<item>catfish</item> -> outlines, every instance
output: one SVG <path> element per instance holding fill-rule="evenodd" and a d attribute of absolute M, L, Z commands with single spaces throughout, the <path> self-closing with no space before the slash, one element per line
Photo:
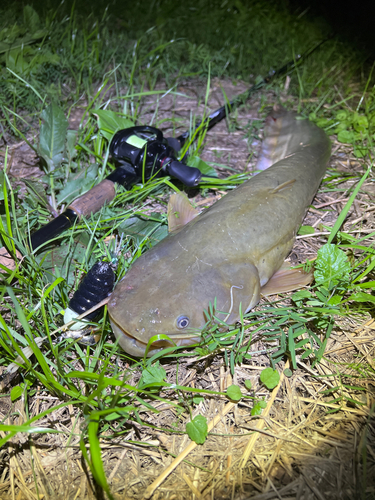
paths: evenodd
<path fill-rule="evenodd" d="M 261 295 L 290 290 L 306 285 L 312 279 L 299 270 L 283 271 L 282 266 L 294 243 L 297 231 L 325 173 L 331 150 L 331 143 L 323 130 L 294 112 L 277 106 L 266 119 L 265 136 L 257 165 L 258 173 L 199 214 L 180 196 L 174 194 L 169 205 L 169 219 L 172 230 L 168 236 L 137 259 L 115 289 L 108 302 L 108 312 L 114 333 L 123 349 L 132 356 L 144 356 L 147 347 L 148 357 L 168 346 L 181 346 L 199 342 L 202 331 L 210 320 L 207 314 L 210 304 L 216 304 L 215 317 L 227 324 L 233 324 L 259 302 Z"/>

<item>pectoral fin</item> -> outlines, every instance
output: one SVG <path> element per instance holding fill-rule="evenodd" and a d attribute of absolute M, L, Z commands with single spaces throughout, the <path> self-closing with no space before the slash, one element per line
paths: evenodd
<path fill-rule="evenodd" d="M 168 210 L 167 214 L 168 218 L 168 228 L 169 232 L 175 231 L 181 228 L 197 216 L 199 213 L 191 204 L 187 197 L 181 192 L 177 194 L 176 193 L 172 194 L 169 200 L 168 205 Z"/>
<path fill-rule="evenodd" d="M 302 268 L 289 269 L 284 264 L 281 269 L 277 271 L 261 289 L 261 296 L 267 296 L 292 291 L 306 286 L 312 282 L 313 278 L 313 272 L 306 273 Z"/>

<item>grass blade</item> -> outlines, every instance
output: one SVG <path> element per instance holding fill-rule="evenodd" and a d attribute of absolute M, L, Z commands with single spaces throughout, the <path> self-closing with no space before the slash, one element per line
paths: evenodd
<path fill-rule="evenodd" d="M 327 241 L 328 244 L 332 243 L 332 242 L 343 223 L 356 197 L 359 191 L 365 180 L 366 180 L 372 169 L 372 164 L 367 170 L 358 183 L 352 194 L 349 199 L 344 208 L 341 212 L 335 224 L 332 229 Z"/>

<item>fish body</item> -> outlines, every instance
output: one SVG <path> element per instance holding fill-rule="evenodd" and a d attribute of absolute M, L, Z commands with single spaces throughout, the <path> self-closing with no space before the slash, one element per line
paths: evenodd
<path fill-rule="evenodd" d="M 282 265 L 294 242 L 297 230 L 317 190 L 325 172 L 331 149 L 330 141 L 321 129 L 294 113 L 278 107 L 267 118 L 264 143 L 258 166 L 263 171 L 232 191 L 180 229 L 172 233 L 137 260 L 116 287 L 108 303 L 108 311 L 114 332 L 124 350 L 133 356 L 143 356 L 148 342 L 152 337 L 162 334 L 168 335 L 177 346 L 196 342 L 208 319 L 203 311 L 216 301 L 217 317 L 231 325 L 239 319 L 240 314 L 251 309 L 259 302 L 261 289 Z M 171 344 L 156 337 L 148 354 Z"/>

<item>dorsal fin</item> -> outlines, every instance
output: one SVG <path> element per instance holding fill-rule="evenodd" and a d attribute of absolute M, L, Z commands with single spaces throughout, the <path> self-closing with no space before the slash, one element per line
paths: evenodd
<path fill-rule="evenodd" d="M 313 278 L 313 272 L 306 273 L 302 268 L 298 268 L 290 269 L 290 263 L 284 262 L 283 266 L 279 269 L 261 289 L 261 295 L 266 296 L 292 291 L 306 286 L 312 282 Z"/>
<path fill-rule="evenodd" d="M 168 209 L 167 213 L 168 219 L 168 228 L 169 232 L 173 232 L 181 228 L 197 216 L 199 213 L 191 204 L 188 199 L 182 192 L 172 194 L 169 200 L 168 205 Z"/>
<path fill-rule="evenodd" d="M 293 140 L 293 131 L 295 127 L 296 113 L 290 112 L 281 106 L 275 105 L 273 110 L 266 119 L 264 131 L 264 137 L 260 154 L 256 166 L 256 170 L 264 170 L 268 168 L 272 165 L 286 157 L 291 152 L 290 144 Z"/>

